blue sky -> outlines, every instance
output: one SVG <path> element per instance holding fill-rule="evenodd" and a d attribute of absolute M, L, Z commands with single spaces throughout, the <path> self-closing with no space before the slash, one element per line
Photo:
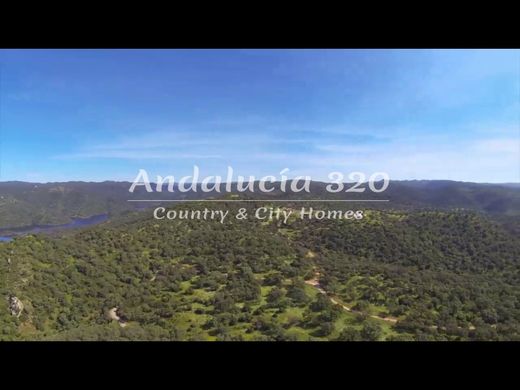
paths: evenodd
<path fill-rule="evenodd" d="M 0 181 L 132 180 L 142 167 L 152 175 L 182 176 L 191 173 L 194 164 L 199 166 L 203 175 L 225 175 L 228 164 L 240 175 L 276 175 L 285 167 L 290 169 L 289 175 L 310 175 L 314 179 L 324 180 L 330 171 L 388 172 L 392 179 L 445 179 L 482 182 L 520 182 L 520 50 L 469 50 L 0 50 L 1 83 L 0 90 Z"/>

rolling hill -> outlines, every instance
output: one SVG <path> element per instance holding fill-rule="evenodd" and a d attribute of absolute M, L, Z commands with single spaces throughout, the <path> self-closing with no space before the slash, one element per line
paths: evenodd
<path fill-rule="evenodd" d="M 211 197 L 226 197 L 221 193 L 202 193 L 201 191 L 184 193 L 176 192 L 160 192 L 148 193 L 140 186 L 133 194 L 129 194 L 130 182 L 76 182 L 52 183 L 0 182 L 0 228 L 11 228 L 34 225 L 62 224 L 70 222 L 73 217 L 85 217 L 101 214 L 117 215 L 122 212 L 148 206 L 150 204 L 127 202 L 128 199 L 201 199 Z M 376 194 L 368 192 L 362 193 L 327 193 L 325 183 L 311 182 L 311 193 L 296 193 L 280 192 L 278 182 L 276 191 L 267 194 L 246 192 L 239 195 L 246 198 L 263 199 L 389 199 L 388 203 L 378 204 L 378 208 L 404 210 L 433 209 L 451 210 L 456 209 L 467 209 L 498 216 L 520 216 L 520 187 L 509 184 L 482 184 L 446 181 L 392 181 L 384 193 Z M 232 192 L 237 193 L 235 184 Z"/>

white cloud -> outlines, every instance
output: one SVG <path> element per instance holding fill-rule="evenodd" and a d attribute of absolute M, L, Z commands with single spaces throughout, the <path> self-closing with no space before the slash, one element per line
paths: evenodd
<path fill-rule="evenodd" d="M 480 140 L 475 142 L 473 146 L 475 150 L 479 152 L 498 153 L 507 153 L 520 155 L 520 138 L 499 138 L 497 139 L 490 139 Z"/>

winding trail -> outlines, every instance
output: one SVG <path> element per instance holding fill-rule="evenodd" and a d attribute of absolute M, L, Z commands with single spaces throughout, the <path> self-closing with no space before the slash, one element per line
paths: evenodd
<path fill-rule="evenodd" d="M 329 298 L 330 302 L 341 307 L 344 310 L 348 312 L 354 313 L 365 314 L 362 312 L 353 310 L 352 308 L 345 305 L 336 298 L 330 294 L 325 291 L 319 282 L 320 273 L 317 271 L 315 271 L 314 278 L 305 281 L 305 283 L 313 287 L 320 293 L 324 295 Z M 394 317 L 380 317 L 376 315 L 370 315 L 371 318 L 388 322 L 395 324 L 399 320 Z"/>
<path fill-rule="evenodd" d="M 325 291 L 319 282 L 320 273 L 317 271 L 315 271 L 314 278 L 305 281 L 305 283 L 317 289 L 318 292 L 328 297 L 331 303 L 339 306 L 345 311 L 353 313 L 364 314 L 363 312 L 353 310 L 353 309 L 345 305 L 336 298 L 330 294 Z M 394 317 L 380 317 L 375 315 L 371 315 L 368 317 L 375 319 L 384 321 L 395 324 L 399 320 Z M 446 327 L 440 327 L 433 325 L 429 327 L 432 329 L 437 329 L 446 330 Z M 466 328 L 469 330 L 476 330 L 475 326 L 470 325 Z M 463 327 L 457 326 L 458 329 L 464 329 Z M 496 327 L 496 325 L 493 326 Z"/>

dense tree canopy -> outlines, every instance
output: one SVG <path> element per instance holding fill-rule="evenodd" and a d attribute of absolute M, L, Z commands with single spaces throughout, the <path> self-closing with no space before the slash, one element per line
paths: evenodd
<path fill-rule="evenodd" d="M 364 219 L 356 222 L 340 220 L 307 221 L 294 218 L 286 225 L 252 219 L 228 222 L 187 220 L 179 221 L 158 221 L 137 213 L 91 228 L 58 236 L 28 235 L 0 245 L 0 294 L 6 298 L 0 306 L 0 339 L 119 340 L 513 340 L 520 340 L 520 243 L 514 232 L 480 214 L 461 211 L 389 211 L 367 210 Z M 10 314 L 7 298 L 10 294 L 18 297 L 25 307 L 19 318 Z M 313 278 L 318 279 L 318 287 L 309 281 Z M 233 212 L 235 206 L 221 205 Z"/>

